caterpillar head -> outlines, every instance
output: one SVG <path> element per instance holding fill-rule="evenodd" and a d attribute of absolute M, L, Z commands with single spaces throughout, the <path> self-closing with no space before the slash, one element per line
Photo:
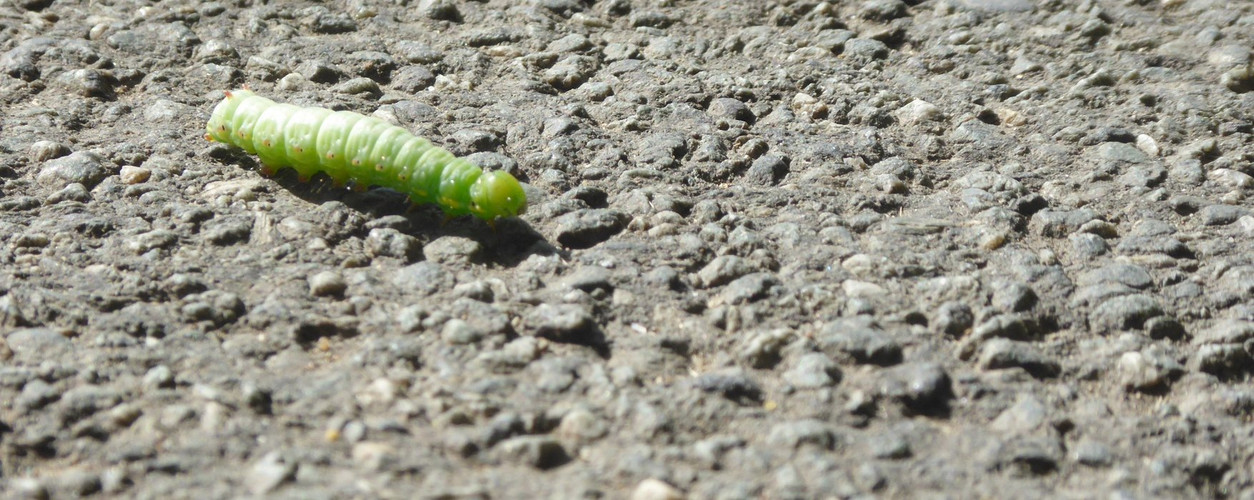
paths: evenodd
<path fill-rule="evenodd" d="M 232 144 L 229 117 L 233 116 L 235 110 L 245 98 L 255 94 L 247 90 L 226 91 L 226 97 L 215 108 L 206 126 L 207 137 L 211 140 L 222 143 Z"/>
<path fill-rule="evenodd" d="M 524 213 L 527 205 L 526 195 L 519 181 L 511 175 L 502 171 L 484 172 L 471 187 L 470 192 L 471 203 L 470 210 L 475 216 L 487 221 L 492 221 L 498 218 L 511 217 Z"/>

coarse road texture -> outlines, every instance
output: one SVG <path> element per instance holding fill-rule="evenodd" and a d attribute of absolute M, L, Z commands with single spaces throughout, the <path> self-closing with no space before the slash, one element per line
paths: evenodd
<path fill-rule="evenodd" d="M 912 498 L 1254 498 L 1254 0 L 379 0 L 287 1 L 5 0 L 0 12 L 0 498 L 590 498 L 671 499 Z M 527 183 L 529 210 L 492 228 L 469 216 L 446 222 L 434 206 L 411 208 L 395 191 L 337 188 L 323 176 L 302 184 L 291 169 L 265 179 L 254 156 L 204 140 L 205 120 L 225 91 L 245 86 L 283 103 L 356 111 L 392 122 L 488 169 L 509 171 Z"/>

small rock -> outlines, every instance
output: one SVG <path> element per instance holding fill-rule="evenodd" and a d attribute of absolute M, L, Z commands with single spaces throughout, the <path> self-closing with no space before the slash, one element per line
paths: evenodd
<path fill-rule="evenodd" d="M 100 476 L 96 473 L 84 470 L 71 469 L 71 470 L 61 472 L 54 480 L 51 485 L 55 491 L 63 492 L 69 496 L 77 498 L 87 497 L 92 495 L 101 491 L 102 487 Z"/>
<path fill-rule="evenodd" d="M 1038 378 L 1047 378 L 1057 376 L 1061 369 L 1058 362 L 1046 356 L 1029 343 L 999 338 L 990 340 L 983 345 L 977 365 L 981 368 L 987 370 L 1002 369 L 1016 367 L 1022 368 L 1030 374 Z"/>
<path fill-rule="evenodd" d="M 1189 362 L 1190 369 L 1211 374 L 1224 379 L 1243 376 L 1251 370 L 1251 355 L 1241 344 L 1207 344 L 1198 347 Z"/>
<path fill-rule="evenodd" d="M 1086 233 L 1072 233 L 1068 238 L 1077 256 L 1084 260 L 1092 259 L 1105 254 L 1109 251 L 1109 246 L 1104 239 L 1097 235 Z"/>
<path fill-rule="evenodd" d="M 771 273 L 752 273 L 730 282 L 720 295 L 724 302 L 728 304 L 744 304 L 758 301 L 769 296 L 772 290 L 783 283 Z"/>
<path fill-rule="evenodd" d="M 745 103 L 739 100 L 731 98 L 716 98 L 708 105 L 707 112 L 714 118 L 732 119 L 752 124 L 755 120 L 755 116 Z"/>
<path fill-rule="evenodd" d="M 859 13 L 860 17 L 866 19 L 884 22 L 908 15 L 908 7 L 906 3 L 900 0 L 871 0 L 862 4 Z"/>
<path fill-rule="evenodd" d="M 20 413 L 25 414 L 35 410 L 38 410 L 61 398 L 62 392 L 55 387 L 39 379 L 35 379 L 26 383 L 21 392 L 14 400 L 14 402 Z"/>
<path fill-rule="evenodd" d="M 1183 372 L 1184 367 L 1177 363 L 1171 358 L 1162 354 L 1139 352 L 1127 352 L 1120 357 L 1117 367 L 1120 380 L 1125 388 L 1130 391 L 1151 391 L 1159 389 L 1169 383 L 1171 379 Z"/>
<path fill-rule="evenodd" d="M 330 88 L 333 92 L 350 95 L 361 95 L 378 96 L 382 95 L 382 91 L 378 83 L 370 78 L 362 77 L 356 77 L 340 83 Z"/>
<path fill-rule="evenodd" d="M 73 343 L 59 331 L 47 328 L 25 328 L 12 331 L 5 338 L 9 349 L 20 356 L 37 356 L 41 354 L 50 355 L 65 349 L 73 347 Z"/>
<path fill-rule="evenodd" d="M 938 120 L 941 116 L 940 108 L 926 101 L 916 99 L 897 110 L 894 114 L 897 119 L 902 122 L 908 124 L 915 125 L 929 121 Z"/>
<path fill-rule="evenodd" d="M 776 185 L 784 179 L 790 171 L 789 162 L 788 158 L 784 156 L 775 154 L 768 154 L 754 160 L 750 167 L 747 171 L 745 176 L 746 180 L 758 185 L 765 186 L 771 186 Z"/>
<path fill-rule="evenodd" d="M 94 97 L 108 100 L 114 96 L 114 85 L 117 83 L 112 74 L 95 69 L 86 68 L 68 71 L 58 76 L 57 82 L 65 86 L 73 92 L 83 97 Z"/>
<path fill-rule="evenodd" d="M 1218 321 L 1209 328 L 1197 333 L 1193 340 L 1193 345 L 1218 344 L 1243 344 L 1254 338 L 1254 321 L 1235 319 L 1227 319 Z"/>
<path fill-rule="evenodd" d="M 214 63 L 225 64 L 233 62 L 240 57 L 235 48 L 225 41 L 216 39 L 210 39 L 198 47 L 195 52 L 195 57 L 199 62 L 206 63 Z"/>
<path fill-rule="evenodd" d="M 721 286 L 755 271 L 750 263 L 743 258 L 732 255 L 723 255 L 717 257 L 705 266 L 697 274 L 693 284 L 698 287 L 705 288 Z"/>
<path fill-rule="evenodd" d="M 93 385 L 81 385 L 65 392 L 59 402 L 61 419 L 68 422 L 81 420 L 98 412 L 110 409 L 122 402 L 122 395 L 114 389 Z"/>
<path fill-rule="evenodd" d="M 393 89 L 412 94 L 421 92 L 432 86 L 435 82 L 436 76 L 430 69 L 425 66 L 419 65 L 407 66 L 393 73 L 390 84 Z"/>
<path fill-rule="evenodd" d="M 932 326 L 937 330 L 951 336 L 960 337 L 970 330 L 974 321 L 974 314 L 970 307 L 962 303 L 950 301 L 943 304 L 937 309 L 931 322 Z"/>
<path fill-rule="evenodd" d="M 900 344 L 890 335 L 878 328 L 856 324 L 850 321 L 838 321 L 826 325 L 817 336 L 816 340 L 825 352 L 834 357 L 847 359 L 856 363 L 889 366 L 902 362 L 902 350 Z"/>
<path fill-rule="evenodd" d="M 127 184 L 137 184 L 145 182 L 151 177 L 151 171 L 147 168 L 131 166 L 122 166 L 120 173 L 120 177 L 123 182 Z"/>
<path fill-rule="evenodd" d="M 1203 224 L 1209 226 L 1219 226 L 1232 224 L 1242 217 L 1247 215 L 1250 211 L 1242 207 L 1229 205 L 1210 205 L 1201 209 L 1199 213 L 1202 219 Z"/>
<path fill-rule="evenodd" d="M 501 139 L 498 134 L 484 130 L 474 129 L 462 129 L 454 133 L 448 137 L 449 147 L 451 151 L 460 156 L 466 156 L 473 153 L 492 151 L 501 145 Z"/>
<path fill-rule="evenodd" d="M 245 476 L 245 482 L 249 490 L 255 495 L 265 495 L 283 484 L 294 480 L 297 472 L 297 464 L 286 461 L 279 452 L 270 452 L 253 465 Z"/>
<path fill-rule="evenodd" d="M 556 228 L 554 239 L 562 246 L 573 249 L 581 249 L 590 248 L 606 240 L 622 231 L 626 226 L 628 217 L 623 213 L 607 209 L 584 209 L 565 214 L 557 218 L 554 222 Z"/>
<path fill-rule="evenodd" d="M 468 265 L 479 260 L 483 250 L 482 244 L 472 239 L 458 236 L 442 236 L 427 244 L 422 251 L 428 261 L 435 263 L 450 265 Z"/>
<path fill-rule="evenodd" d="M 611 275 L 609 270 L 600 266 L 584 266 L 579 268 L 567 278 L 563 280 L 563 286 L 568 289 L 586 291 L 584 292 L 592 293 L 597 290 L 607 291 L 605 292 L 613 291 L 614 287 L 611 282 Z"/>
<path fill-rule="evenodd" d="M 454 2 L 450 0 L 422 0 L 418 5 L 418 12 L 422 15 L 431 19 L 455 22 L 461 22 L 462 17 Z"/>
<path fill-rule="evenodd" d="M 854 38 L 845 42 L 843 54 L 846 57 L 855 61 L 864 63 L 879 59 L 883 59 L 887 58 L 890 51 L 889 47 L 884 43 L 878 40 L 866 38 Z"/>
<path fill-rule="evenodd" d="M 749 337 L 741 349 L 740 358 L 751 367 L 761 369 L 771 368 L 780 361 L 780 353 L 787 344 L 795 338 L 794 334 L 786 329 L 777 329 L 766 332 L 760 332 Z"/>
<path fill-rule="evenodd" d="M 1254 186 L 1254 176 L 1236 170 L 1225 168 L 1215 168 L 1205 174 L 1206 178 L 1221 185 L 1231 188 L 1247 189 Z"/>
<path fill-rule="evenodd" d="M 484 337 L 484 332 L 474 327 L 467 322 L 457 318 L 453 318 L 446 322 L 441 332 L 441 339 L 450 344 L 457 345 L 466 345 L 476 343 Z"/>
<path fill-rule="evenodd" d="M 143 379 L 143 385 L 148 388 L 154 389 L 165 388 L 170 388 L 174 386 L 175 379 L 172 371 L 167 365 L 158 365 L 148 370 Z"/>
<path fill-rule="evenodd" d="M 910 443 L 906 438 L 899 434 L 893 433 L 886 433 L 872 439 L 870 445 L 870 451 L 872 456 L 879 459 L 902 459 L 909 458 L 913 453 Z"/>
<path fill-rule="evenodd" d="M 59 187 L 72 183 L 79 183 L 89 188 L 93 187 L 111 173 L 104 163 L 105 159 L 96 153 L 85 151 L 79 151 L 66 156 L 53 159 L 48 161 L 44 164 L 36 178 L 39 183 L 53 187 Z"/>
<path fill-rule="evenodd" d="M 1048 411 L 1044 403 L 1031 394 L 1020 394 L 1014 404 L 1002 411 L 987 427 L 991 430 L 1011 434 L 1026 434 L 1040 429 L 1045 422 L 1048 415 Z"/>
<path fill-rule="evenodd" d="M 1152 277 L 1144 267 L 1132 264 L 1119 263 L 1107 265 L 1094 269 L 1083 271 L 1075 282 L 1082 287 L 1104 283 L 1116 283 L 1140 290 L 1150 287 L 1153 283 Z"/>
<path fill-rule="evenodd" d="M 62 143 L 48 140 L 42 140 L 34 143 L 30 146 L 29 151 L 30 159 L 35 162 L 45 162 L 49 160 L 62 157 L 70 153 L 70 149 Z"/>
<path fill-rule="evenodd" d="M 912 412 L 928 415 L 942 415 L 948 412 L 948 402 L 953 396 L 950 378 L 942 366 L 932 363 L 911 363 L 894 367 L 883 371 L 879 384 L 879 392 L 882 396 L 898 402 Z"/>
<path fill-rule="evenodd" d="M 790 451 L 805 446 L 813 446 L 821 450 L 833 450 L 839 443 L 836 434 L 829 425 L 819 420 L 808 419 L 798 421 L 782 422 L 772 427 L 767 436 L 766 440 L 769 445 L 783 451 Z"/>
<path fill-rule="evenodd" d="M 787 382 L 797 388 L 804 389 L 809 389 L 827 387 L 838 384 L 841 378 L 841 373 L 837 364 L 826 355 L 821 353 L 809 353 L 798 358 L 791 369 L 783 373 L 782 377 Z"/>
<path fill-rule="evenodd" d="M 230 216 L 221 218 L 216 218 L 206 222 L 202 232 L 203 238 L 211 244 L 223 246 L 244 242 L 250 239 L 255 221 L 253 217 L 245 216 Z"/>
<path fill-rule="evenodd" d="M 682 491 L 675 487 L 659 479 L 650 478 L 641 481 L 633 491 L 629 500 L 683 500 L 686 498 Z"/>
<path fill-rule="evenodd" d="M 28 477 L 16 477 L 7 480 L 7 488 L 15 495 L 14 498 L 24 500 L 48 500 L 50 496 L 48 487 L 40 479 Z"/>
<path fill-rule="evenodd" d="M 980 11 L 987 11 L 987 13 L 1031 13 L 1031 11 L 1036 9 L 1036 5 L 1032 3 L 1032 0 L 958 0 L 957 5 L 964 9 Z"/>
<path fill-rule="evenodd" d="M 607 423 L 588 410 L 580 408 L 567 412 L 562 418 L 555 432 L 564 439 L 585 443 L 598 439 L 606 435 L 609 431 Z"/>
<path fill-rule="evenodd" d="M 599 66 L 598 60 L 589 56 L 575 55 L 564 58 L 545 71 L 543 77 L 544 81 L 559 90 L 570 90 L 580 86 L 596 73 Z"/>
<path fill-rule="evenodd" d="M 572 33 L 549 43 L 548 50 L 552 52 L 562 53 L 581 52 L 589 49 L 594 46 L 584 34 Z"/>
<path fill-rule="evenodd" d="M 1149 296 L 1141 294 L 1133 294 L 1114 297 L 1103 302 L 1092 311 L 1089 316 L 1089 325 L 1094 331 L 1106 333 L 1141 328 L 1151 318 L 1164 315 L 1164 312 L 1156 300 Z"/>
<path fill-rule="evenodd" d="M 663 169 L 676 167 L 689 149 L 686 137 L 681 134 L 666 132 L 659 132 L 650 134 L 640 139 L 635 145 L 635 161 L 641 164 L 651 165 Z"/>
<path fill-rule="evenodd" d="M 731 371 L 727 372 L 702 374 L 690 380 L 691 386 L 704 392 L 719 394 L 728 399 L 742 402 L 747 401 L 760 402 L 763 396 L 761 387 L 744 373 L 739 371 Z"/>
<path fill-rule="evenodd" d="M 676 21 L 662 12 L 654 11 L 641 11 L 632 13 L 629 19 L 629 24 L 633 27 L 649 27 L 663 29 L 668 27 Z"/>
<path fill-rule="evenodd" d="M 1031 309 L 1036 305 L 1038 298 L 1034 291 L 1026 285 L 1018 283 L 995 282 L 990 304 L 998 310 L 1006 312 L 1023 312 Z"/>
<path fill-rule="evenodd" d="M 423 254 L 422 243 L 416 238 L 391 228 L 373 228 L 365 241 L 368 252 L 374 256 L 383 256 L 401 259 L 405 264 L 413 261 Z"/>
<path fill-rule="evenodd" d="M 1063 453 L 1057 438 L 1031 435 L 1013 439 L 999 445 L 995 450 L 996 454 L 991 463 L 991 468 L 995 470 L 1008 470 L 1012 474 L 1020 476 L 1043 475 L 1056 470 Z"/>
<path fill-rule="evenodd" d="M 338 296 L 343 294 L 347 288 L 347 283 L 344 279 L 338 272 L 330 271 L 323 271 L 311 276 L 308 280 L 311 294 L 315 296 Z"/>
<path fill-rule="evenodd" d="M 1151 158 L 1157 157 L 1160 153 L 1160 149 L 1156 141 L 1150 136 L 1145 134 L 1141 134 L 1136 137 L 1135 143 L 1138 149 L 1139 149 Z"/>
<path fill-rule="evenodd" d="M 1061 237 L 1066 236 L 1080 229 L 1082 225 L 1098 218 L 1097 213 L 1089 209 L 1079 209 L 1071 211 L 1057 211 L 1049 209 L 1039 211 L 1033 215 L 1029 225 L 1037 235 L 1049 237 Z"/>
<path fill-rule="evenodd" d="M 428 261 L 422 261 L 405 267 L 394 273 L 391 280 L 392 284 L 403 291 L 416 292 L 422 295 L 430 295 L 440 290 L 453 287 L 453 277 L 438 264 Z"/>
<path fill-rule="evenodd" d="M 334 34 L 354 32 L 358 29 L 356 22 L 346 14 L 341 12 L 331 12 L 324 8 L 320 8 L 322 10 L 311 18 L 305 20 L 304 24 L 310 28 L 314 33 L 329 34 Z"/>
<path fill-rule="evenodd" d="M 296 73 L 301 75 L 307 80 L 317 83 L 330 84 L 338 81 L 342 72 L 337 68 L 322 61 L 314 60 L 307 60 L 296 67 Z"/>
<path fill-rule="evenodd" d="M 557 341 L 589 345 L 599 343 L 596 339 L 590 338 L 598 329 L 595 319 L 591 315 L 584 307 L 573 304 L 541 304 L 527 312 L 524 322 L 534 335 Z"/>
<path fill-rule="evenodd" d="M 365 441 L 354 444 L 351 454 L 354 462 L 359 469 L 367 471 L 376 471 L 385 470 L 392 464 L 396 462 L 397 454 L 395 448 L 391 445 L 386 443 Z"/>
<path fill-rule="evenodd" d="M 538 469 L 545 470 L 560 466 L 570 461 L 570 457 L 563 446 L 554 438 L 547 436 L 534 436 L 528 435 L 510 438 L 500 443 L 498 447 L 502 455 L 513 461 L 531 466 Z"/>
<path fill-rule="evenodd" d="M 1108 446 L 1087 437 L 1081 439 L 1072 449 L 1072 455 L 1077 463 L 1091 467 L 1103 467 L 1108 465 L 1112 462 L 1113 458 L 1112 454 Z"/>

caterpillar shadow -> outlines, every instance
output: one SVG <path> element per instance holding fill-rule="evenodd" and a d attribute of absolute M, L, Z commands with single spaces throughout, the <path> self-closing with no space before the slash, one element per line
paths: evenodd
<path fill-rule="evenodd" d="M 319 174 L 306 182 L 301 182 L 292 169 L 284 169 L 270 179 L 298 198 L 317 205 L 333 201 L 338 201 L 368 216 L 371 221 L 364 225 L 362 231 L 366 232 L 375 227 L 390 227 L 428 243 L 442 236 L 461 236 L 478 242 L 483 248 L 482 259 L 507 267 L 514 267 L 532 255 L 552 255 L 562 252 L 525 221 L 517 217 L 498 220 L 494 226 L 470 215 L 449 219 L 434 205 L 413 206 L 407 196 L 391 189 L 374 187 L 363 191 L 347 187 L 338 187 L 324 174 Z"/>

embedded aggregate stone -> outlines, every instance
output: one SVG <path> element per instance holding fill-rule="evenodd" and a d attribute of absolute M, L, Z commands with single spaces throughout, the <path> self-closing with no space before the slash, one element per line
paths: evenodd
<path fill-rule="evenodd" d="M 47 161 L 42 167 L 37 178 L 40 183 L 55 187 L 59 187 L 72 183 L 78 183 L 90 188 L 94 186 L 110 174 L 110 168 L 105 165 L 104 158 L 95 153 L 87 151 L 81 151 Z"/>
<path fill-rule="evenodd" d="M 982 368 L 987 370 L 1017 367 L 1023 369 L 1034 376 L 1041 378 L 1055 377 L 1061 369 L 1056 361 L 1050 358 L 1028 343 L 999 338 L 988 341 L 982 347 L 977 363 Z"/>
<path fill-rule="evenodd" d="M 841 378 L 839 366 L 825 354 L 819 353 L 809 353 L 798 358 L 793 367 L 782 375 L 784 380 L 796 387 L 801 389 L 826 387 L 837 384 Z"/>
<path fill-rule="evenodd" d="M 1150 318 L 1161 316 L 1165 313 L 1161 305 L 1152 297 L 1141 294 L 1133 294 L 1114 297 L 1103 301 L 1094 308 L 1089 319 L 1090 327 L 1099 332 L 1108 332 L 1142 328 Z"/>
<path fill-rule="evenodd" d="M 900 403 L 906 408 L 913 412 L 926 415 L 939 415 L 948 412 L 949 401 L 953 396 L 951 379 L 943 367 L 930 363 L 910 363 L 893 367 L 882 373 L 877 391 L 883 396 Z"/>
<path fill-rule="evenodd" d="M 890 334 L 875 327 L 858 325 L 852 322 L 837 322 L 826 325 L 816 338 L 822 349 L 831 355 L 857 363 L 866 363 L 886 366 L 899 363 L 902 359 L 902 350 L 900 344 L 894 340 Z"/>
<path fill-rule="evenodd" d="M 606 209 L 586 209 L 560 216 L 555 220 L 556 230 L 553 238 L 560 244 L 566 247 L 576 249 L 589 248 L 608 239 L 622 231 L 626 226 L 626 214 Z"/>
<path fill-rule="evenodd" d="M 594 319 L 584 307 L 572 304 L 553 305 L 547 304 L 542 304 L 528 312 L 526 320 L 527 325 L 538 336 L 544 337 L 563 342 L 582 343 L 587 343 L 597 327 Z"/>
<path fill-rule="evenodd" d="M 309 278 L 309 288 L 311 293 L 316 296 L 332 296 L 341 295 L 346 290 L 348 285 L 340 273 L 332 271 L 323 271 L 314 275 Z"/>
<path fill-rule="evenodd" d="M 443 236 L 421 247 L 421 251 L 428 261 L 445 264 L 467 264 L 478 260 L 482 251 L 482 244 L 469 238 L 450 236 Z M 398 252 L 406 258 L 412 258 L 416 250 L 417 241 L 410 236 L 399 234 L 394 235 L 382 231 L 374 237 L 375 243 L 371 243 L 372 247 L 382 254 L 393 256 Z"/>

